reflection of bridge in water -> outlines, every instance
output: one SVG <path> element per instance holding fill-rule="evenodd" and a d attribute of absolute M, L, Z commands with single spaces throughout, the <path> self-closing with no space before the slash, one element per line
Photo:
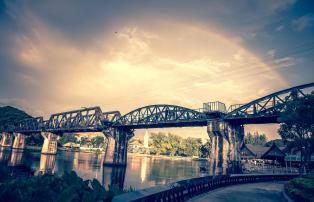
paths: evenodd
<path fill-rule="evenodd" d="M 7 148 L 0 148 L 0 165 L 5 166 L 10 169 L 10 174 L 12 174 L 12 177 L 16 176 L 53 174 L 57 173 L 57 169 L 61 169 L 62 165 L 57 168 L 57 155 L 47 154 L 41 154 L 39 159 L 36 158 L 37 154 L 30 154 L 30 152 L 24 150 L 18 150 Z M 102 183 L 105 187 L 109 187 L 115 185 L 122 189 L 123 188 L 126 170 L 126 167 L 116 166 L 109 166 L 111 167 L 102 166 L 102 169 L 101 179 Z M 75 153 L 74 156 L 73 161 L 70 165 L 64 164 L 68 170 L 63 170 L 63 172 L 70 172 L 72 169 L 78 172 L 81 170 L 92 169 L 92 161 L 96 159 L 84 160 L 77 155 L 84 155 L 87 153 Z M 102 157 L 101 162 L 103 161 L 103 154 L 99 154 L 93 157 L 95 158 Z M 63 159 L 58 159 L 59 164 L 62 164 Z M 33 162 L 28 162 L 31 158 Z M 96 176 L 90 176 L 93 177 L 98 177 Z M 30 155 L 35 155 L 31 157 Z M 101 167 L 97 167 L 100 169 Z M 60 172 L 57 174 L 61 174 Z M 39 162 L 36 161 L 39 160 Z"/>
<path fill-rule="evenodd" d="M 45 139 L 42 152 L 46 154 L 55 154 L 57 150 L 56 136 L 68 132 L 102 132 L 106 136 L 107 142 L 106 152 L 104 156 L 104 164 L 109 165 L 114 165 L 125 166 L 127 159 L 127 150 L 128 140 L 134 135 L 134 130 L 144 128 L 186 127 L 207 127 L 207 131 L 212 143 L 212 148 L 210 158 L 211 172 L 220 174 L 228 172 L 238 172 L 240 165 L 240 154 L 239 150 L 243 141 L 245 124 L 256 124 L 279 123 L 278 117 L 283 108 L 284 104 L 295 96 L 301 97 L 310 93 L 314 86 L 314 83 L 310 83 L 277 92 L 258 99 L 243 105 L 231 105 L 227 111 L 225 104 L 220 102 L 215 102 L 205 103 L 203 109 L 199 110 L 194 110 L 179 106 L 173 105 L 152 105 L 136 109 L 122 116 L 119 111 L 103 112 L 99 107 L 95 107 L 59 113 L 51 115 L 49 119 L 44 121 L 42 117 L 23 120 L 13 125 L 3 126 L 0 130 L 2 134 L 1 146 L 6 147 L 11 147 L 12 143 L 17 148 L 23 148 L 25 144 L 24 137 L 32 133 L 41 133 Z M 117 176 L 124 175 L 123 172 L 117 172 Z"/>

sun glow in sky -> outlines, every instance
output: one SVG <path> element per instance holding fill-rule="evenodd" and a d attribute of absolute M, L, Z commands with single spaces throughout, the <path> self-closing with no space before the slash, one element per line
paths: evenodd
<path fill-rule="evenodd" d="M 295 84 L 303 84 L 312 77 L 305 76 L 314 71 L 306 65 L 307 57 L 297 57 L 278 53 L 281 45 L 275 43 L 266 29 L 268 25 L 261 21 L 259 27 L 252 23 L 242 20 L 250 18 L 238 14 L 233 25 L 229 26 L 233 19 L 225 22 L 223 16 L 232 16 L 238 8 L 222 7 L 217 3 L 215 12 L 219 12 L 214 18 L 200 16 L 195 7 L 188 8 L 186 17 L 165 2 L 157 5 L 168 8 L 163 12 L 154 10 L 152 5 L 134 3 L 142 6 L 141 10 L 133 5 L 108 3 L 104 11 L 100 11 L 96 3 L 89 6 L 86 10 L 98 13 L 86 19 L 86 15 L 81 12 L 85 4 L 80 1 L 75 8 L 58 1 L 54 3 L 29 4 L 6 2 L 0 7 L 2 13 L 1 28 L 15 27 L 6 31 L 2 31 L 0 35 L 6 38 L 5 46 L 0 49 L 1 56 L 6 58 L 1 66 L 1 103 L 15 105 L 24 109 L 33 115 L 47 117 L 52 113 L 92 106 L 100 106 L 103 111 L 119 110 L 123 114 L 142 106 L 153 104 L 174 104 L 194 109 L 202 107 L 202 103 L 212 101 L 222 101 L 228 105 L 248 102 L 254 99 Z M 260 19 L 269 18 L 269 24 L 273 24 L 275 16 L 293 6 L 295 1 L 282 1 L 286 3 L 279 4 L 268 2 L 266 7 L 259 5 L 254 13 L 260 15 Z M 181 130 L 174 129 L 166 130 L 188 136 L 207 136 L 204 128 Z M 298 77 L 294 75 L 294 69 L 290 72 L 281 72 L 285 69 L 289 70 L 296 65 L 300 65 L 302 75 Z M 288 29 L 282 21 L 273 31 L 273 33 Z M 209 6 L 205 4 L 202 13 L 210 12 Z M 264 44 L 265 36 L 274 43 Z M 313 31 L 307 24 L 301 29 Z M 125 7 L 131 8 L 126 12 L 120 11 Z M 241 4 L 249 9 L 244 0 Z M 256 130 L 256 127 L 251 127 L 250 130 Z M 299 25 L 295 30 L 301 30 Z M 119 15 L 111 11 L 116 10 Z M 262 131 L 271 131 L 263 128 Z M 261 54 L 263 48 L 267 49 Z M 167 11 L 173 9 L 173 13 Z M 270 135 L 274 138 L 274 132 Z"/>

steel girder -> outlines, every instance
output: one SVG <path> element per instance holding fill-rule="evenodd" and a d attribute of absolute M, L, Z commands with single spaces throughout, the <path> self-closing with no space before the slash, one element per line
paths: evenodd
<path fill-rule="evenodd" d="M 119 111 L 113 111 L 109 112 L 105 112 L 103 113 L 103 117 L 105 121 L 106 122 L 113 123 L 117 121 L 119 118 L 120 120 L 121 115 Z"/>
<path fill-rule="evenodd" d="M 17 123 L 14 128 L 15 133 L 16 132 L 25 133 L 35 132 L 39 132 L 43 129 L 44 125 L 43 117 L 39 117 L 35 118 L 30 118 L 22 120 L 18 122 Z"/>
<path fill-rule="evenodd" d="M 131 129 L 142 128 L 182 127 L 195 126 L 206 126 L 208 120 L 218 119 L 222 119 L 228 122 L 238 124 L 261 123 L 276 123 L 280 112 L 282 111 L 285 103 L 291 100 L 293 95 L 301 97 L 311 92 L 314 87 L 314 83 L 310 83 L 303 85 L 297 86 L 268 95 L 244 105 L 239 105 L 235 107 L 227 114 L 222 113 L 218 114 L 217 113 L 201 112 L 183 107 L 174 105 L 151 105 L 136 109 L 121 117 L 120 111 L 105 112 L 103 113 L 99 107 L 94 107 L 54 114 L 46 121 L 42 117 L 26 119 L 19 122 L 13 125 L 1 126 L 0 132 L 20 132 L 27 133 L 44 131 L 48 131 L 57 133 L 70 132 L 99 132 L 107 130 L 110 128 L 127 128 Z"/>
<path fill-rule="evenodd" d="M 75 132 L 79 131 L 84 132 L 94 132 L 101 131 L 103 127 L 104 116 L 100 108 L 101 107 L 90 107 L 92 108 L 87 108 L 60 113 L 55 114 L 51 115 L 50 119 L 46 122 L 45 129 L 47 131 L 52 131 L 56 132 L 60 131 L 65 132 Z"/>
<path fill-rule="evenodd" d="M 279 121 L 277 120 L 279 113 L 283 111 L 285 103 L 291 101 L 293 98 L 293 96 L 297 96 L 302 97 L 310 93 L 314 90 L 314 83 L 310 83 L 308 84 L 302 85 L 276 92 L 253 101 L 247 104 L 238 107 L 227 114 L 223 119 L 230 122 L 235 122 L 240 124 L 259 123 L 276 123 Z"/>
<path fill-rule="evenodd" d="M 142 107 L 132 111 L 121 117 L 117 122 L 113 124 L 113 127 L 125 127 L 134 129 L 139 128 L 152 128 L 173 127 L 196 126 L 203 126 L 207 124 L 207 119 L 205 114 L 191 109 L 174 105 L 150 105 L 148 106 Z"/>

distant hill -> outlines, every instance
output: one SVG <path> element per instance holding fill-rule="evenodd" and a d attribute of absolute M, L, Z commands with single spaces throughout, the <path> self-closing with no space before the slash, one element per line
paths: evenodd
<path fill-rule="evenodd" d="M 27 118 L 31 118 L 32 117 L 25 112 L 21 110 L 14 107 L 8 106 L 3 106 L 5 107 L 0 107 L 0 125 L 3 125 L 12 124 L 16 122 Z"/>

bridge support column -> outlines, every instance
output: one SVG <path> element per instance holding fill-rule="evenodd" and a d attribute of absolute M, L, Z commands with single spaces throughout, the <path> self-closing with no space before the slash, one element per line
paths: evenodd
<path fill-rule="evenodd" d="M 133 135 L 133 131 L 132 130 L 124 129 L 113 129 L 110 134 L 105 134 L 107 139 L 107 145 L 104 158 L 104 165 L 122 166 L 126 166 L 127 162 L 127 149 L 128 139 Z"/>
<path fill-rule="evenodd" d="M 13 141 L 13 134 L 9 133 L 7 133 L 3 132 L 2 135 L 0 146 L 3 147 L 12 147 Z"/>
<path fill-rule="evenodd" d="M 49 132 L 43 132 L 40 134 L 44 137 L 44 141 L 41 153 L 44 154 L 56 154 L 57 152 L 57 135 Z"/>
<path fill-rule="evenodd" d="M 229 141 L 228 161 L 228 173 L 241 173 L 242 169 L 241 167 L 241 163 L 240 148 L 243 142 L 244 134 L 244 127 L 241 125 L 235 125 L 227 123 L 225 123 L 226 128 L 225 132 L 227 137 Z"/>
<path fill-rule="evenodd" d="M 25 147 L 25 135 L 24 135 L 21 133 L 14 133 L 14 138 L 15 136 L 13 146 L 12 148 L 15 149 L 24 149 Z"/>
<path fill-rule="evenodd" d="M 210 170 L 213 174 L 240 173 L 241 171 L 241 166 L 240 147 L 242 143 L 244 135 L 244 129 L 242 125 L 232 125 L 228 123 L 220 120 L 209 121 L 207 131 L 208 129 L 208 134 L 211 140 L 212 145 L 210 157 Z"/>
<path fill-rule="evenodd" d="M 211 133 L 208 132 L 210 138 L 211 144 L 210 161 L 210 174 L 215 174 L 216 172 L 217 163 L 218 159 L 218 136 L 215 135 L 217 134 Z"/>
<path fill-rule="evenodd" d="M 213 175 L 218 174 L 224 174 L 227 172 L 228 152 L 229 147 L 229 143 L 225 137 L 224 134 L 224 128 L 225 130 L 224 122 L 214 120 L 216 121 L 210 121 L 208 124 L 207 131 L 212 143 L 212 147 L 210 157 L 210 171 Z"/>
<path fill-rule="evenodd" d="M 106 135 L 107 142 L 105 152 L 104 159 L 104 163 L 102 164 L 106 165 L 110 165 L 114 164 L 115 148 L 116 143 L 115 138 L 108 135 L 107 137 Z"/>

